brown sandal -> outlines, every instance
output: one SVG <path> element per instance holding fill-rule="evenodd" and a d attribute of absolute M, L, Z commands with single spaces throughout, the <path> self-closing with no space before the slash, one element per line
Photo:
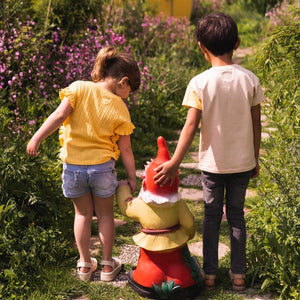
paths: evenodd
<path fill-rule="evenodd" d="M 245 274 L 234 274 L 230 269 L 229 271 L 229 276 L 231 280 L 232 286 L 235 291 L 244 291 L 246 287 L 245 281 L 246 277 Z M 238 281 L 239 283 L 236 282 Z"/>
<path fill-rule="evenodd" d="M 201 267 L 200 270 L 200 275 L 204 283 L 206 290 L 214 290 L 216 286 L 215 283 L 215 281 L 216 275 L 211 275 L 205 274 L 204 270 Z"/>

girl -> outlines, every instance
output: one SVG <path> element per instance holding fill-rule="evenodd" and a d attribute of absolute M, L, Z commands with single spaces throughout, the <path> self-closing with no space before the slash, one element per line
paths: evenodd
<path fill-rule="evenodd" d="M 91 233 L 91 222 L 94 210 L 98 220 L 98 228 L 99 236 L 102 247 L 102 264 L 101 281 L 112 281 L 121 269 L 121 260 L 112 257 L 112 251 L 114 239 L 114 228 L 113 201 L 115 190 L 118 184 L 115 169 L 115 162 L 121 153 L 122 161 L 128 176 L 128 182 L 132 191 L 136 191 L 136 183 L 135 164 L 130 141 L 130 135 L 134 128 L 127 108 L 122 99 L 127 98 L 131 91 L 136 91 L 140 85 L 140 72 L 136 62 L 128 53 L 118 53 L 114 47 L 107 47 L 100 50 L 97 55 L 91 75 L 93 81 L 76 81 L 66 88 L 60 91 L 61 103 L 29 141 L 26 152 L 31 156 L 37 156 L 40 143 L 63 124 L 60 130 L 60 157 L 63 162 L 62 187 L 65 196 L 72 199 L 75 211 L 74 233 L 80 256 L 77 265 L 77 275 L 83 280 L 90 280 L 92 274 L 97 268 L 97 260 L 89 255 L 89 245 Z"/>

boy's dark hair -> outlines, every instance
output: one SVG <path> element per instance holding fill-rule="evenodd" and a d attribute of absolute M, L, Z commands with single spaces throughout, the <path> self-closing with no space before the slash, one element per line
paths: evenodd
<path fill-rule="evenodd" d="M 232 51 L 235 45 L 238 40 L 238 32 L 237 25 L 233 19 L 229 16 L 225 14 L 220 12 L 216 12 L 205 16 L 199 20 L 195 30 L 195 34 L 197 41 L 207 48 L 210 52 L 216 56 L 219 56 Z"/>

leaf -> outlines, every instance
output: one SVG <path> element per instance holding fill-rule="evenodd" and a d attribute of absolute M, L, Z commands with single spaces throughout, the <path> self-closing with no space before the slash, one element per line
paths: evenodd
<path fill-rule="evenodd" d="M 261 290 L 263 291 L 269 287 L 273 282 L 274 281 L 269 278 L 266 278 L 263 282 L 261 286 Z"/>

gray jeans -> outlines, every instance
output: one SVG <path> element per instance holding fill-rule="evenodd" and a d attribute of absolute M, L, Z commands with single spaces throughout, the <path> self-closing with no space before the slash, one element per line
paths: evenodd
<path fill-rule="evenodd" d="M 236 274 L 245 274 L 246 270 L 246 230 L 243 207 L 244 209 L 245 196 L 251 175 L 251 171 L 239 173 L 227 174 L 215 174 L 202 171 L 203 198 L 205 205 L 205 215 L 203 225 L 203 268 L 206 274 L 216 274 L 218 267 L 218 253 L 219 233 L 220 225 L 222 220 L 224 195 L 225 194 L 226 215 L 230 229 L 231 249 L 231 263 L 230 267 L 232 272 Z"/>

